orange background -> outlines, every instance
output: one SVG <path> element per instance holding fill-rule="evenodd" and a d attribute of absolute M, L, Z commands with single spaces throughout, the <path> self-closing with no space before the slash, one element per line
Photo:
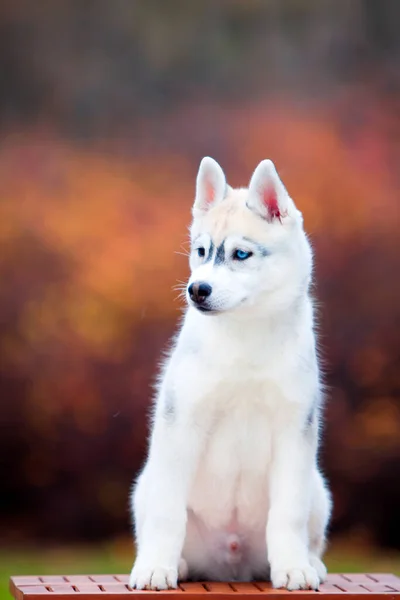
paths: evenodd
<path fill-rule="evenodd" d="M 131 482 L 144 457 L 151 387 L 160 353 L 174 330 L 182 305 L 173 286 L 187 278 L 187 232 L 198 164 L 204 154 L 220 161 L 232 186 L 246 185 L 255 166 L 264 158 L 272 158 L 302 214 L 316 254 L 316 297 L 319 305 L 320 341 L 328 391 L 321 461 L 334 492 L 333 534 L 361 531 L 366 541 L 399 549 L 400 464 L 399 271 L 398 75 L 393 66 L 400 47 L 394 31 L 399 4 L 387 2 L 183 2 L 43 2 L 4 2 L 1 7 L 0 174 L 0 381 L 2 432 L 0 439 L 2 495 L 1 526 L 8 544 L 29 539 L 56 541 L 89 541 L 129 533 L 128 495 Z"/>

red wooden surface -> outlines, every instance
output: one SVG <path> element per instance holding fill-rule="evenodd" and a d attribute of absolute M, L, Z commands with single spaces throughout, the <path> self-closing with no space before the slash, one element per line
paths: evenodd
<path fill-rule="evenodd" d="M 128 585 L 129 575 L 101 575 L 85 576 L 81 575 L 63 576 L 24 576 L 12 577 L 10 583 L 10 591 L 16 600 L 65 600 L 65 596 L 79 596 L 79 600 L 94 600 L 95 595 L 97 600 L 105 596 L 109 600 L 121 600 L 121 595 L 134 595 L 136 600 L 143 600 L 146 596 L 167 594 L 170 600 L 199 600 L 199 595 L 206 596 L 218 595 L 218 600 L 239 600 L 249 596 L 268 596 L 270 600 L 289 594 L 293 600 L 303 595 L 344 595 L 348 598 L 367 594 L 369 600 L 374 600 L 383 596 L 387 599 L 396 596 L 396 600 L 400 594 L 400 578 L 390 574 L 330 574 L 326 583 L 322 585 L 319 591 L 298 591 L 276 590 L 272 588 L 270 583 L 263 582 L 245 583 L 217 583 L 213 582 L 191 583 L 181 583 L 178 590 L 170 590 L 165 592 L 132 590 Z"/>

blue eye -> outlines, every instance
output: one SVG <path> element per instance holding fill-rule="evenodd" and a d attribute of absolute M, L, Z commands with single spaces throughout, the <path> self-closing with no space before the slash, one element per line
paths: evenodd
<path fill-rule="evenodd" d="M 205 249 L 203 247 L 199 247 L 197 250 L 198 256 L 200 257 L 204 257 L 205 255 Z"/>
<path fill-rule="evenodd" d="M 246 251 L 238 249 L 234 251 L 233 255 L 233 259 L 236 260 L 243 261 L 249 258 L 253 255 L 253 253 L 249 251 Z"/>

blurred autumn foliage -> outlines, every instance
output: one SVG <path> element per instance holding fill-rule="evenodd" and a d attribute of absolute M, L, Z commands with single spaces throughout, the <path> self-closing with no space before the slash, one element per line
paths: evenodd
<path fill-rule="evenodd" d="M 316 295 L 319 307 L 321 350 L 328 388 L 324 444 L 320 457 L 332 486 L 335 502 L 334 531 L 362 528 L 373 541 L 400 548 L 400 525 L 397 515 L 400 502 L 400 380 L 399 335 L 400 316 L 399 255 L 398 93 L 391 88 L 391 63 L 382 49 L 396 8 L 378 10 L 367 2 L 354 2 L 351 9 L 338 9 L 332 22 L 332 2 L 308 3 L 308 13 L 295 1 L 278 10 L 276 3 L 222 3 L 218 11 L 211 2 L 187 4 L 172 1 L 160 16 L 158 3 L 57 3 L 6 2 L 2 9 L 2 59 L 10 86 L 0 92 L 0 355 L 2 512 L 0 523 L 7 539 L 96 539 L 128 530 L 128 487 L 144 456 L 151 388 L 159 356 L 174 328 L 182 308 L 172 287 L 189 273 L 184 253 L 198 161 L 206 153 L 221 161 L 231 185 L 245 185 L 258 161 L 271 156 L 302 213 L 316 253 Z M 279 51 L 295 46 L 296 32 L 303 32 L 307 15 L 316 45 L 325 26 L 343 41 L 341 48 L 360 77 L 351 83 L 337 74 L 328 81 L 323 62 L 297 68 L 309 74 L 301 86 L 283 59 L 267 63 L 274 90 L 265 91 L 266 78 L 259 82 L 259 67 L 265 54 L 259 22 L 264 18 L 271 32 L 281 32 L 268 46 Z M 357 15 L 365 15 L 367 26 L 377 14 L 386 28 L 375 38 L 359 28 L 357 49 L 370 48 L 365 60 L 355 52 L 350 42 Z M 194 40 L 206 31 L 210 42 L 201 61 Z M 240 93 L 223 89 L 231 74 L 239 79 Z M 324 91 L 315 96 L 310 82 L 323 81 Z M 219 57 L 220 63 L 206 76 L 204 68 Z M 249 48 L 243 59 L 238 56 L 247 41 Z M 180 100 L 182 81 L 188 82 L 186 92 Z M 253 65 L 249 57 L 251 48 L 256 52 Z M 146 72 L 159 79 L 146 81 Z M 139 33 L 145 24 L 148 37 Z"/>

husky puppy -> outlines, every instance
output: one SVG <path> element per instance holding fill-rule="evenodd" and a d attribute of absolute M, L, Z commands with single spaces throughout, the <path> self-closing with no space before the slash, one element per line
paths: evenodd
<path fill-rule="evenodd" d="M 317 358 L 312 304 L 309 293 L 312 271 L 312 255 L 299 210 L 294 205 L 270 160 L 264 160 L 257 166 L 247 189 L 233 189 L 227 185 L 223 171 L 212 158 L 203 158 L 198 172 L 191 230 L 190 278 L 186 290 L 188 307 L 179 333 L 163 369 L 159 384 L 147 461 L 135 485 L 132 497 L 137 553 L 129 584 L 136 589 L 157 589 L 176 588 L 178 579 L 242 581 L 270 578 L 275 588 L 317 589 L 327 574 L 321 559 L 331 507 L 330 496 L 317 464 L 320 412 L 322 396 Z"/>

